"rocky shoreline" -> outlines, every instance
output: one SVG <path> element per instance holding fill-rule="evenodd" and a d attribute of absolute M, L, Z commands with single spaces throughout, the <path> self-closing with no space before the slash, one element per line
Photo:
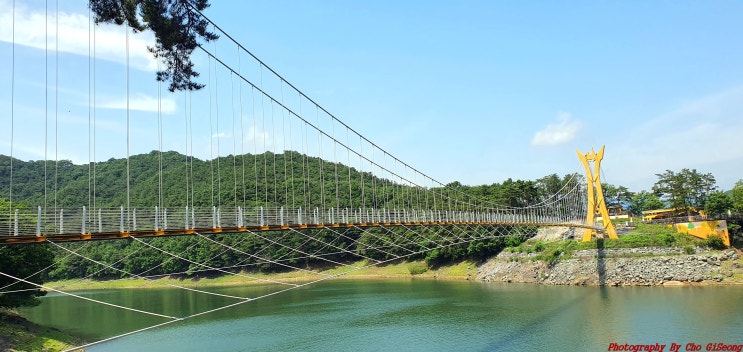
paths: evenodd
<path fill-rule="evenodd" d="M 700 284 L 743 284 L 743 261 L 736 250 L 711 251 L 697 247 L 694 254 L 686 254 L 682 248 L 649 247 L 647 248 L 636 248 L 574 251 L 570 259 L 560 259 L 553 263 L 535 260 L 536 254 L 503 252 L 478 267 L 476 279 L 484 281 L 536 283 L 554 285 L 661 286 Z"/>

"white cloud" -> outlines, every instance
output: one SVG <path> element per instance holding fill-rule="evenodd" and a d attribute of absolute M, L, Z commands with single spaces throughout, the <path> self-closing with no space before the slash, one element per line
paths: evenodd
<path fill-rule="evenodd" d="M 97 26 L 93 24 L 87 14 L 59 12 L 58 16 L 54 13 L 54 9 L 49 9 L 48 19 L 44 10 L 31 10 L 22 3 L 15 5 L 15 18 L 13 18 L 13 9 L 11 3 L 6 0 L 0 0 L 0 41 L 9 42 L 38 49 L 54 52 L 58 46 L 59 51 L 79 55 L 88 56 L 92 50 L 89 46 L 92 36 L 92 32 L 95 26 L 95 58 L 126 64 L 126 34 L 123 26 L 119 26 L 103 24 Z M 129 35 L 129 61 L 131 66 L 140 70 L 153 71 L 157 70 L 157 62 L 147 50 L 147 45 L 154 45 L 154 36 L 151 32 L 147 31 Z"/>
<path fill-rule="evenodd" d="M 134 96 L 129 98 L 128 107 L 131 110 L 154 112 L 158 112 L 158 102 L 160 105 L 160 111 L 165 114 L 173 114 L 176 110 L 176 104 L 174 98 L 171 97 L 161 98 L 159 102 L 157 98 L 141 94 L 137 94 Z M 97 107 L 111 109 L 120 109 L 122 110 L 127 108 L 127 97 L 121 97 L 123 98 L 109 99 L 102 98 L 103 101 L 97 104 Z"/>
<path fill-rule="evenodd" d="M 571 141 L 582 127 L 582 123 L 576 120 L 572 120 L 570 113 L 562 112 L 557 115 L 557 123 L 547 125 L 544 129 L 537 131 L 531 142 L 532 146 L 553 146 L 563 144 Z"/>

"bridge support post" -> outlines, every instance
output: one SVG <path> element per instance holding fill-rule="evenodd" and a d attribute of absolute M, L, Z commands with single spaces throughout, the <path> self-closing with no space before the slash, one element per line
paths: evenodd
<path fill-rule="evenodd" d="M 600 165 L 604 152 L 604 147 L 603 145 L 597 154 L 593 149 L 585 154 L 576 150 L 578 156 L 585 169 L 588 186 L 588 205 L 586 221 L 588 225 L 593 225 L 595 221 L 595 214 L 601 213 L 604 231 L 610 238 L 615 239 L 618 237 L 611 221 L 605 202 L 601 185 L 600 176 Z M 585 229 L 582 241 L 587 242 L 591 240 L 593 235 L 598 232 L 593 229 Z M 593 162 L 593 171 L 591 170 L 590 163 Z"/>
<path fill-rule="evenodd" d="M 18 236 L 19 232 L 19 230 L 18 217 L 19 211 L 20 210 L 16 209 L 14 215 L 14 236 Z"/>
<path fill-rule="evenodd" d="M 87 211 L 86 206 L 83 206 L 82 209 L 82 219 L 81 232 L 82 234 L 86 234 L 86 214 L 87 216 L 86 209 Z"/>
<path fill-rule="evenodd" d="M 38 206 L 37 209 L 37 219 L 36 236 L 41 236 L 41 231 L 42 213 L 41 206 Z"/>

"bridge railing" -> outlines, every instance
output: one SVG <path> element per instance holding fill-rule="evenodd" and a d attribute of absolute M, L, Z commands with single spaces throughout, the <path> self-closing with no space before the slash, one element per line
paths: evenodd
<path fill-rule="evenodd" d="M 546 224 L 585 225 L 584 219 L 571 213 L 557 214 L 541 213 L 538 209 L 463 211 L 420 209 L 374 208 L 332 208 L 249 207 L 214 207 L 192 207 L 162 208 L 158 207 L 138 208 L 101 208 L 90 210 L 86 208 L 45 210 L 38 206 L 36 212 L 16 210 L 11 214 L 0 217 L 0 236 L 106 233 L 149 232 L 175 232 L 179 230 L 214 229 L 231 229 L 307 225 L 358 224 L 411 224 L 425 223 L 528 224 L 533 225 Z"/>

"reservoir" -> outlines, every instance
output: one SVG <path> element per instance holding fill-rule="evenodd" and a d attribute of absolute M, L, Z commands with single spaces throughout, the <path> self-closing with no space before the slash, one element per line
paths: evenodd
<path fill-rule="evenodd" d="M 682 352 L 692 342 L 707 351 L 708 344 L 743 345 L 743 287 L 586 287 L 404 279 L 340 279 L 314 284 L 88 347 L 86 351 L 123 351 L 146 350 L 171 351 L 520 351 L 608 351 L 612 345 L 666 345 L 664 351 L 669 351 L 672 343 L 679 344 Z M 127 311 L 57 294 L 49 293 L 41 306 L 20 311 L 29 320 L 80 336 L 91 342 L 168 321 L 167 319 Z M 237 302 L 230 298 L 210 296 L 177 289 L 113 289 L 74 292 L 91 298 L 172 316 L 183 317 Z M 252 298 L 276 288 L 254 286 L 210 288 L 212 292 Z"/>

